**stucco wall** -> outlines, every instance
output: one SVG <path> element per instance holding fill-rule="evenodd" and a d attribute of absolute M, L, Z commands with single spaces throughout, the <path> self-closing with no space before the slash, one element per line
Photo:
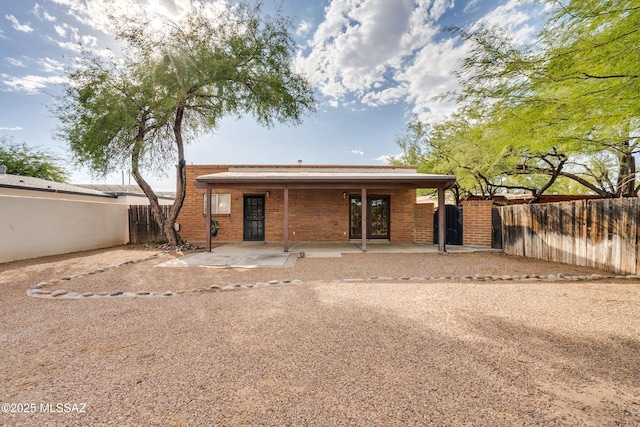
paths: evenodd
<path fill-rule="evenodd" d="M 106 247 L 128 243 L 128 205 L 77 200 L 24 197 L 0 195 L 0 262 L 4 262 Z"/>
<path fill-rule="evenodd" d="M 122 204 L 134 206 L 135 205 L 149 205 L 149 199 L 143 194 L 127 194 L 119 193 L 116 202 Z M 158 201 L 159 205 L 172 205 L 175 199 L 171 198 L 158 197 Z"/>

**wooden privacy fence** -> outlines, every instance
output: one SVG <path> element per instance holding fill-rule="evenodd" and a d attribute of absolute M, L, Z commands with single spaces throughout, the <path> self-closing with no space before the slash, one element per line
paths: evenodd
<path fill-rule="evenodd" d="M 501 223 L 503 251 L 507 254 L 523 256 L 581 266 L 586 266 L 621 274 L 638 274 L 638 198 L 628 198 L 624 199 L 584 200 L 571 202 L 505 206 L 498 209 Z"/>
<path fill-rule="evenodd" d="M 157 224 L 152 214 L 151 206 L 147 205 L 133 205 L 129 207 L 129 238 L 130 243 L 144 243 L 156 241 L 166 240 L 166 237 L 164 233 Z M 160 206 L 166 216 L 168 215 L 171 208 L 170 204 Z"/>

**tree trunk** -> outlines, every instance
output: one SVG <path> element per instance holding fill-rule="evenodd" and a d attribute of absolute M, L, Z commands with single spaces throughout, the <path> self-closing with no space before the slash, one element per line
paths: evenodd
<path fill-rule="evenodd" d="M 566 158 L 561 160 L 557 166 L 555 166 L 553 171 L 547 183 L 538 190 L 533 192 L 532 196 L 533 196 L 529 203 L 529 204 L 533 204 L 538 203 L 545 191 L 549 189 L 555 182 L 560 175 L 565 164 L 567 160 Z M 548 162 L 549 165 L 552 165 L 552 162 Z"/>
<path fill-rule="evenodd" d="M 157 197 L 152 189 L 140 173 L 139 168 L 139 158 L 144 142 L 145 133 L 141 126 L 136 137 L 136 142 L 132 152 L 132 175 L 148 199 L 156 222 L 163 231 L 169 244 L 173 246 L 181 246 L 184 242 L 174 224 L 183 205 L 186 193 L 186 162 L 184 158 L 184 147 L 181 130 L 181 127 L 184 115 L 184 106 L 179 106 L 176 112 L 173 129 L 178 155 L 178 162 L 176 174 L 176 197 L 168 215 L 166 217 L 160 207 Z"/>
<path fill-rule="evenodd" d="M 173 246 L 180 246 L 183 242 L 173 225 L 175 220 L 171 220 L 171 216 L 167 218 L 160 207 L 157 197 L 153 190 L 140 173 L 139 168 L 139 158 L 143 143 L 144 137 L 144 132 L 140 130 L 136 138 L 136 143 L 133 149 L 131 162 L 132 170 L 132 174 L 137 183 L 147 197 L 149 201 L 154 218 L 159 227 L 163 230 L 169 244 Z M 170 211 L 173 212 L 176 202 Z"/>
<path fill-rule="evenodd" d="M 173 128 L 178 157 L 178 161 L 176 175 L 176 194 L 175 199 L 168 216 L 164 229 L 168 239 L 170 234 L 173 235 L 177 245 L 184 243 L 179 234 L 174 227 L 178 215 L 183 205 L 186 193 L 186 171 L 185 167 L 186 163 L 184 156 L 184 146 L 182 136 L 182 124 L 185 109 L 184 105 L 180 105 L 176 112 Z"/>
<path fill-rule="evenodd" d="M 636 163 L 630 146 L 630 142 L 627 138 L 623 144 L 624 150 L 619 157 L 619 169 L 617 183 L 616 195 L 619 197 L 636 197 L 635 191 L 636 171 Z"/>

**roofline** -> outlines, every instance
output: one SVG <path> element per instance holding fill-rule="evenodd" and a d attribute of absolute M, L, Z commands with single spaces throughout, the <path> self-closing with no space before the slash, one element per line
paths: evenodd
<path fill-rule="evenodd" d="M 117 191 L 119 192 L 105 192 L 105 194 L 111 194 L 117 197 L 122 196 L 142 197 L 147 198 L 146 194 L 142 193 L 137 193 L 121 191 Z M 155 196 L 159 199 L 168 199 L 175 200 L 175 197 L 163 195 L 157 195 Z"/>
<path fill-rule="evenodd" d="M 53 189 L 55 188 L 48 188 L 34 187 L 22 185 L 23 186 L 0 183 L 0 188 L 5 188 L 21 190 L 34 191 L 38 191 L 48 193 L 68 194 L 73 195 L 79 195 L 91 197 L 117 198 L 118 196 L 113 193 L 95 194 L 76 191 Z"/>
<path fill-rule="evenodd" d="M 318 169 L 344 169 L 348 168 L 355 169 L 417 169 L 417 166 L 413 165 L 364 165 L 342 164 L 328 164 L 324 165 L 320 164 L 192 164 L 186 166 L 188 167 L 197 169 L 201 168 L 205 169 L 210 168 L 222 169 L 231 168 L 236 168 L 259 169 L 265 168 L 280 169 L 303 169 L 307 168 Z"/>

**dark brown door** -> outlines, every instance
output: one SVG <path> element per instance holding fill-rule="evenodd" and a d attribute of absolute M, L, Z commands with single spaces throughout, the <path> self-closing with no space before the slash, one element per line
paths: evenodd
<path fill-rule="evenodd" d="M 244 241 L 262 241 L 266 238 L 264 236 L 265 220 L 265 211 L 264 207 L 265 203 L 265 198 L 261 195 L 256 196 L 244 196 Z"/>
<path fill-rule="evenodd" d="M 389 196 L 374 196 L 368 197 L 367 204 L 367 239 L 390 239 L 390 200 Z M 361 204 L 361 196 L 350 196 L 350 239 L 362 239 Z"/>

